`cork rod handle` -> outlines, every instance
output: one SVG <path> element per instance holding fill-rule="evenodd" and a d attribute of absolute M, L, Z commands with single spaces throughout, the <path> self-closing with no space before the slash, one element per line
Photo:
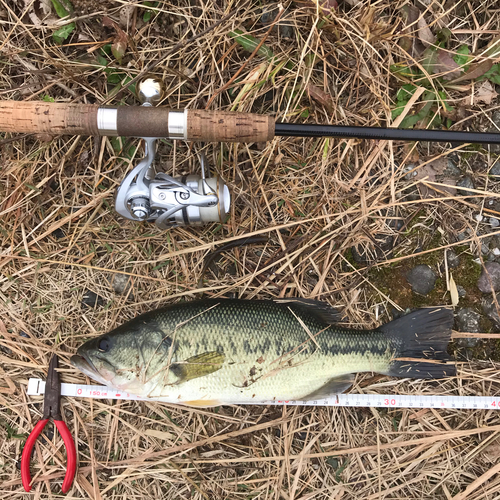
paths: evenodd
<path fill-rule="evenodd" d="M 57 103 L 4 101 L 0 101 L 0 131 L 18 133 L 42 133 L 54 135 L 95 135 L 149 137 L 162 137 L 209 142 L 266 142 L 274 137 L 274 120 L 271 116 L 232 112 L 195 110 L 175 111 L 163 108 L 125 106 L 100 108 L 96 105 L 88 105 Z"/>
<path fill-rule="evenodd" d="M 63 104 L 43 102 L 15 101 L 0 101 L 0 131 L 18 133 L 41 133 L 55 135 L 98 135 L 97 120 L 98 105 Z"/>

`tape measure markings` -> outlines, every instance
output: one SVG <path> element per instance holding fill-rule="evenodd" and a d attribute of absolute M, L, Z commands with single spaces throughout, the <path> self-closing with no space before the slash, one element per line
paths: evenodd
<path fill-rule="evenodd" d="M 481 396 L 431 395 L 390 395 L 368 394 L 340 394 L 335 396 L 311 401 L 289 400 L 266 401 L 262 403 L 249 402 L 244 404 L 257 404 L 319 406 L 359 407 L 411 408 L 420 409 L 433 408 L 456 409 L 477 409 L 500 410 L 500 397 Z M 109 399 L 172 402 L 169 398 L 147 398 L 134 395 L 104 386 L 61 383 L 61 396 L 92 398 L 97 399 Z M 27 395 L 43 395 L 45 391 L 45 380 L 29 378 Z"/>

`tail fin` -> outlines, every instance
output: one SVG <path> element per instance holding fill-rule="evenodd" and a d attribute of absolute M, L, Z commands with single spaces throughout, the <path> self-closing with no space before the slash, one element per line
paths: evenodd
<path fill-rule="evenodd" d="M 453 312 L 447 308 L 437 308 L 419 309 L 378 328 L 391 340 L 396 352 L 393 361 L 387 374 L 393 376 L 428 379 L 441 378 L 455 375 L 456 369 L 454 364 L 444 363 L 451 360 L 447 353 L 447 346 L 450 340 L 453 321 Z"/>

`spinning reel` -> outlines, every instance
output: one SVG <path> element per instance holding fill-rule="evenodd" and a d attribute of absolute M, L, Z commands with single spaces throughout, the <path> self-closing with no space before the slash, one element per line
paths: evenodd
<path fill-rule="evenodd" d="M 224 222 L 230 209 L 230 194 L 228 188 L 219 176 L 205 176 L 210 173 L 205 153 L 200 154 L 201 175 L 193 174 L 185 176 L 173 177 L 164 173 L 155 173 L 152 165 L 155 159 L 157 138 L 145 137 L 145 155 L 141 162 L 127 175 L 117 190 L 115 198 L 115 210 L 124 217 L 136 221 L 153 221 L 161 229 L 182 225 L 200 225 L 210 222 Z M 143 106 L 152 106 L 160 102 L 162 95 L 162 83 L 150 76 L 138 83 L 138 96 Z"/>

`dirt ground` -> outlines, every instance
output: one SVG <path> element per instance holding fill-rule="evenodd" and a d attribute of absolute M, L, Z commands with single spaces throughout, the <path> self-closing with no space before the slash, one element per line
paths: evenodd
<path fill-rule="evenodd" d="M 489 297 L 476 287 L 483 263 L 497 259 L 500 177 L 493 174 L 500 146 L 277 137 L 268 143 L 206 144 L 159 140 L 156 169 L 174 175 L 200 172 L 199 155 L 204 150 L 212 170 L 225 180 L 233 197 L 227 222 L 164 230 L 123 218 L 113 210 L 115 189 L 144 153 L 141 139 L 0 133 L 0 139 L 0 498 L 60 498 L 65 459 L 63 443 L 58 436 L 40 441 L 32 461 L 33 489 L 28 495 L 22 488 L 18 461 L 27 435 L 41 415 L 41 397 L 26 396 L 28 378 L 45 376 L 52 353 L 59 354 L 63 382 L 92 383 L 69 364 L 69 358 L 85 340 L 105 332 L 143 312 L 181 300 L 209 297 L 271 298 L 300 297 L 323 300 L 342 310 L 352 328 L 372 328 L 413 307 L 452 304 L 453 282 L 465 291 L 455 310 L 468 308 L 481 316 L 478 332 L 456 332 L 449 352 L 457 358 L 457 377 L 439 381 L 405 380 L 359 373 L 351 393 L 393 394 L 499 395 L 499 327 L 480 305 Z M 148 72 L 165 82 L 164 107 L 268 113 L 285 122 L 486 131 L 500 131 L 499 5 L 496 0 L 329 1 L 321 7 L 313 0 L 280 3 L 230 0 L 124 1 L 0 0 L 0 94 L 2 100 L 138 106 L 133 83 Z M 76 441 L 79 461 L 76 479 L 66 498 L 119 499 L 419 499 L 492 500 L 500 497 L 500 413 L 496 410 L 395 409 L 238 406 L 192 409 L 161 403 L 63 398 L 64 417 Z M 425 296 L 413 292 L 406 276 L 416 264 L 427 264 L 437 276 L 434 289 Z M 203 272 L 205 258 L 218 248 L 239 237 L 262 236 L 257 243 L 224 251 Z M 455 269 L 444 263 L 452 250 L 461 261 Z"/>

